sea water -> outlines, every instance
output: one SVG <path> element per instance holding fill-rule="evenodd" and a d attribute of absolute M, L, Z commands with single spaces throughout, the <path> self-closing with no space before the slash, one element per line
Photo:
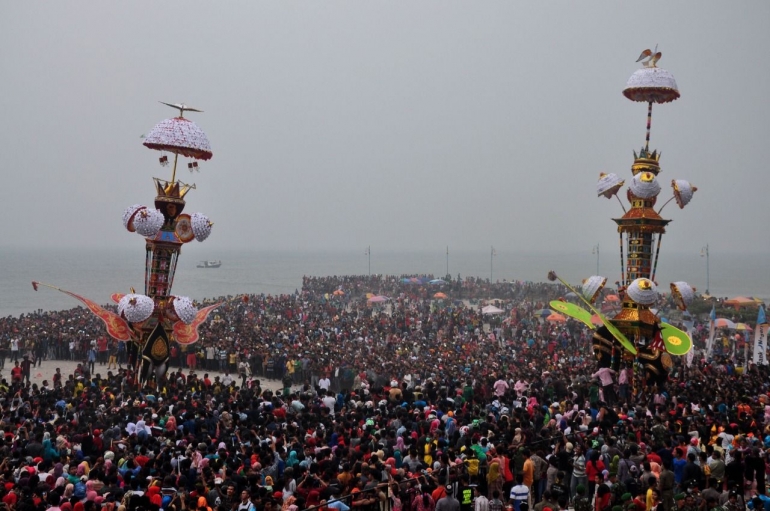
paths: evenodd
<path fill-rule="evenodd" d="M 46 288 L 35 292 L 30 283 L 34 280 L 48 283 L 87 297 L 99 303 L 109 303 L 112 292 L 127 293 L 132 286 L 138 292 L 144 292 L 144 246 L 133 250 L 95 249 L 30 249 L 0 248 L 0 317 L 15 316 L 40 309 L 49 310 L 67 309 L 79 305 L 74 299 Z M 303 275 L 323 276 L 334 275 L 366 275 L 369 271 L 369 260 L 364 247 L 360 250 L 334 251 L 273 251 L 219 250 L 194 244 L 184 246 L 179 260 L 172 293 L 197 299 L 238 294 L 289 294 L 301 289 Z M 568 281 L 577 284 L 584 278 L 596 273 L 596 257 L 589 253 L 541 253 L 498 250 L 493 258 L 487 249 L 475 251 L 450 251 L 448 263 L 449 271 L 453 278 L 471 276 L 494 280 L 545 281 L 548 270 L 555 270 Z M 722 297 L 741 295 L 770 299 L 770 260 L 763 254 L 720 254 L 712 251 L 710 258 L 710 293 Z M 447 273 L 446 249 L 442 247 L 435 251 L 394 251 L 372 247 L 370 271 L 374 274 L 416 275 L 428 273 L 441 278 Z M 665 292 L 670 282 L 684 280 L 702 292 L 706 290 L 706 261 L 696 252 L 691 254 L 661 253 L 655 280 Z M 608 286 L 620 279 L 620 255 L 608 252 L 599 259 L 599 274 L 608 277 Z M 221 268 L 207 269 L 195 267 L 203 259 L 223 261 Z"/>

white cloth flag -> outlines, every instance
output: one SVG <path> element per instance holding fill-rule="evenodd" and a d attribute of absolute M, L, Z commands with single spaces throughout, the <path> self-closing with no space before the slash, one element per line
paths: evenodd
<path fill-rule="evenodd" d="M 757 365 L 767 365 L 768 361 L 766 356 L 768 327 L 770 327 L 767 323 L 765 314 L 764 307 L 760 306 L 759 308 L 757 322 L 755 330 L 753 353 L 753 363 Z"/>

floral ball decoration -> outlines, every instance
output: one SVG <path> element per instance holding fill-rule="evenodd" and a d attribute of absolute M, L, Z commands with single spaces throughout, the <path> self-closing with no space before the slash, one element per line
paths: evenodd
<path fill-rule="evenodd" d="M 145 295 L 131 293 L 122 297 L 118 305 L 118 311 L 125 319 L 131 323 L 139 323 L 144 321 L 150 317 L 154 311 L 155 305 L 153 299 Z"/>
<path fill-rule="evenodd" d="M 654 174 L 650 172 L 639 172 L 633 179 L 630 185 L 630 191 L 635 196 L 642 199 L 649 199 L 657 196 L 660 192 L 661 188 Z"/>
<path fill-rule="evenodd" d="M 137 212 L 134 218 L 133 223 L 136 229 L 136 232 L 145 237 L 154 237 L 163 225 L 165 221 L 164 215 L 158 209 L 152 209 L 146 208 Z"/>
<path fill-rule="evenodd" d="M 649 279 L 645 278 L 638 278 L 631 282 L 626 291 L 628 296 L 636 303 L 642 305 L 651 305 L 655 303 L 658 297 L 658 296 L 655 284 Z"/>
<path fill-rule="evenodd" d="M 694 186 L 686 180 L 672 180 L 672 186 L 676 202 L 682 210 L 691 200 L 695 191 L 697 191 L 697 187 Z"/>
<path fill-rule="evenodd" d="M 130 232 L 135 232 L 135 228 L 133 220 L 136 214 L 141 210 L 146 209 L 146 206 L 136 204 L 129 207 L 124 211 L 122 219 L 124 227 Z"/>
<path fill-rule="evenodd" d="M 189 297 L 180 296 L 176 296 L 173 301 L 173 308 L 180 320 L 187 324 L 191 324 L 194 320 L 198 311 Z"/>
<path fill-rule="evenodd" d="M 600 178 L 596 185 L 597 189 L 597 196 L 603 196 L 610 200 L 618 191 L 624 185 L 624 181 L 616 173 L 600 173 Z"/>
<path fill-rule="evenodd" d="M 191 217 L 192 230 L 196 240 L 201 242 L 208 238 L 211 232 L 213 224 L 208 217 L 200 213 L 194 213 Z"/>
<path fill-rule="evenodd" d="M 591 303 L 594 303 L 597 298 L 606 284 L 607 278 L 600 276 L 591 276 L 583 281 L 582 290 L 583 297 Z"/>
<path fill-rule="evenodd" d="M 691 287 L 688 283 L 681 281 L 670 284 L 673 299 L 679 309 L 683 311 L 692 303 L 695 295 L 696 288 Z"/>

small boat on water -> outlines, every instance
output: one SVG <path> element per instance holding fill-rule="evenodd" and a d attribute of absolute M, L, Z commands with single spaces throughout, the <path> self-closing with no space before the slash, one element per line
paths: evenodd
<path fill-rule="evenodd" d="M 218 261 L 201 261 L 197 266 L 197 268 L 219 268 L 221 265 L 221 260 L 216 260 Z"/>

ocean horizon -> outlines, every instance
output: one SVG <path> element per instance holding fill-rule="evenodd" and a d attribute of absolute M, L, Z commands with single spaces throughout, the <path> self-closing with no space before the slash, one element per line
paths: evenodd
<path fill-rule="evenodd" d="M 4 269 L 0 295 L 0 317 L 14 316 L 35 311 L 68 309 L 78 305 L 76 300 L 46 288 L 35 292 L 30 283 L 34 280 L 48 283 L 87 297 L 99 303 L 108 303 L 113 292 L 127 293 L 132 286 L 138 293 L 144 290 L 144 246 L 134 250 L 116 249 L 36 249 L 0 248 L 0 263 Z M 369 274 L 369 259 L 363 247 L 360 251 L 236 250 L 219 250 L 204 247 L 182 248 L 173 287 L 173 294 L 199 299 L 238 294 L 287 294 L 301 289 L 303 276 L 364 275 Z M 498 251 L 490 263 L 490 251 L 449 250 L 449 272 L 452 276 L 490 278 L 496 281 L 545 281 L 548 270 L 555 270 L 570 283 L 578 284 L 585 278 L 596 273 L 597 259 L 590 253 L 548 253 Z M 741 295 L 770 299 L 770 260 L 763 254 L 717 254 L 712 251 L 710 258 L 710 295 L 722 297 Z M 434 251 L 392 251 L 371 249 L 371 274 L 404 275 L 431 274 L 439 278 L 447 273 L 446 249 Z M 706 289 L 706 262 L 699 254 L 661 253 L 655 281 L 666 291 L 670 282 L 685 281 L 704 293 Z M 608 249 L 599 259 L 599 273 L 613 283 L 621 277 L 619 255 Z M 202 260 L 222 260 L 222 267 L 214 269 L 200 269 L 195 266 Z"/>

